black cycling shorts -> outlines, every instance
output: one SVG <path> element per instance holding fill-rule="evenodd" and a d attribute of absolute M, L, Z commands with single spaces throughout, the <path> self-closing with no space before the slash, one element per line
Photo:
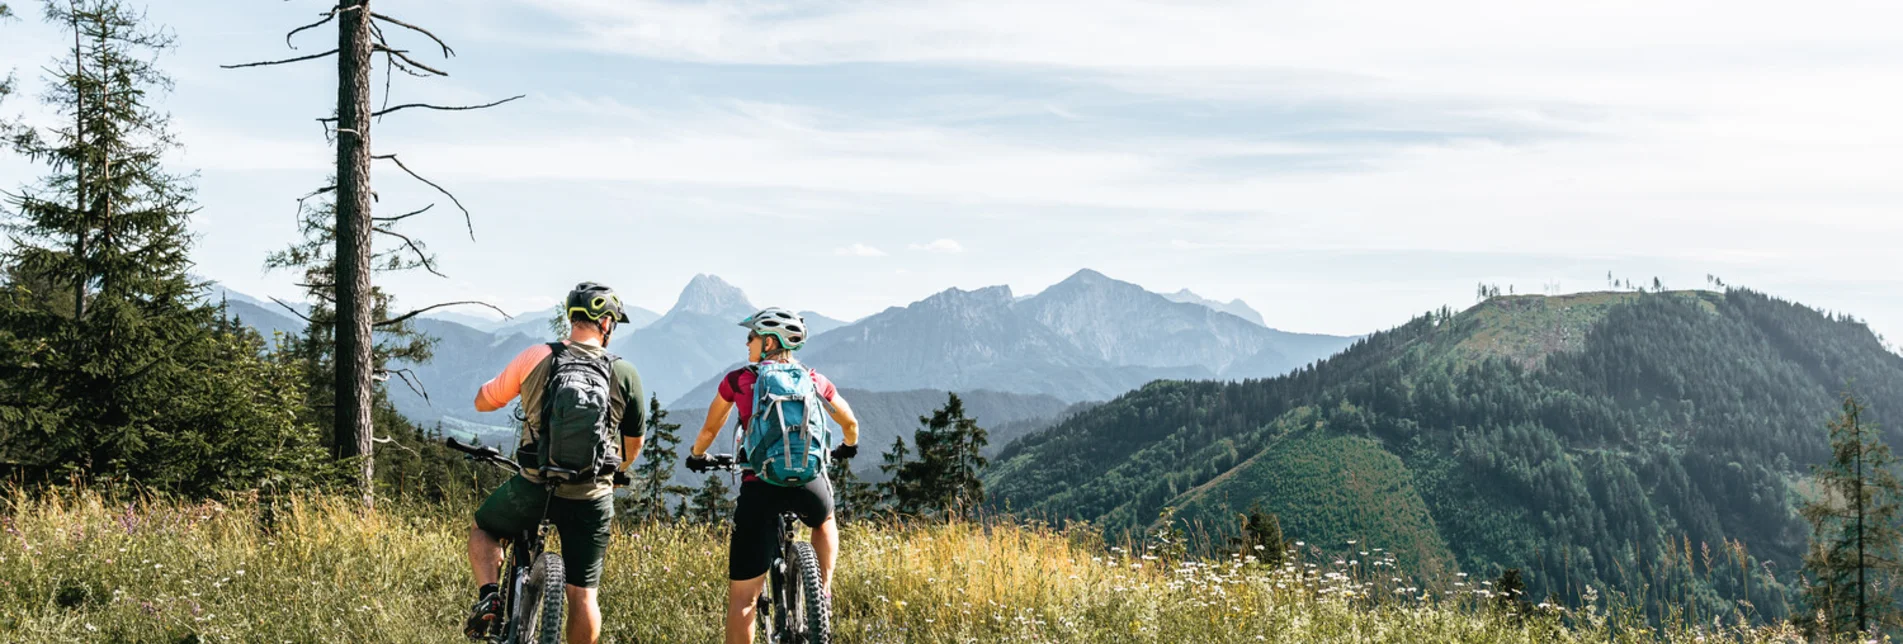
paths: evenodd
<path fill-rule="evenodd" d="M 796 512 L 801 522 L 811 528 L 817 528 L 833 515 L 832 492 L 828 478 L 823 476 L 800 487 L 781 487 L 756 479 L 745 480 L 741 485 L 734 512 L 729 557 L 729 579 L 737 581 L 754 579 L 766 574 L 778 553 L 779 535 L 779 515 L 785 511 Z"/>

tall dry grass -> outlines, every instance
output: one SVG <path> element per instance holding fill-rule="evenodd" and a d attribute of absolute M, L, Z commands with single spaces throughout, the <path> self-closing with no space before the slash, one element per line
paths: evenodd
<path fill-rule="evenodd" d="M 1340 556 L 1315 556 L 1273 569 L 1244 556 L 1215 561 L 1172 561 L 1099 546 L 1097 535 L 1014 524 L 847 525 L 835 590 L 837 639 L 842 642 L 1476 642 L 1800 642 L 1790 630 L 1707 624 L 1652 631 L 1597 604 L 1570 611 L 1550 606 L 1518 614 L 1498 608 L 1484 583 L 1436 592 L 1412 587 L 1383 552 L 1343 546 Z M 463 556 L 468 508 L 391 504 L 372 513 L 361 513 L 345 499 L 299 498 L 268 505 L 250 501 L 192 503 L 152 500 L 123 503 L 89 491 L 36 498 L 14 491 L 0 500 L 0 642 L 452 642 L 473 592 Z M 602 591 L 606 642 L 717 642 L 725 585 L 725 532 L 711 525 L 620 526 L 608 556 Z"/>

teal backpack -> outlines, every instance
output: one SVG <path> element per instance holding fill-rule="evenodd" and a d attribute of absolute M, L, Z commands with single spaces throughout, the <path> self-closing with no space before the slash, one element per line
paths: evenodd
<path fill-rule="evenodd" d="M 744 431 L 742 441 L 747 463 L 759 478 L 771 484 L 786 487 L 798 487 L 823 476 L 829 455 L 830 433 L 825 411 L 811 372 L 799 363 L 763 363 L 749 368 L 756 374 L 752 418 L 742 419 Z"/>

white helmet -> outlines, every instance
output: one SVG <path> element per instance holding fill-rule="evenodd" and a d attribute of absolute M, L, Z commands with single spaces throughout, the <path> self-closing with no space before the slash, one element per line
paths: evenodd
<path fill-rule="evenodd" d="M 756 334 L 763 336 L 771 335 L 777 338 L 782 348 L 789 350 L 797 350 L 802 347 L 806 338 L 806 330 L 803 319 L 795 313 L 779 307 L 769 307 L 758 312 L 739 323 L 739 326 L 746 327 Z"/>

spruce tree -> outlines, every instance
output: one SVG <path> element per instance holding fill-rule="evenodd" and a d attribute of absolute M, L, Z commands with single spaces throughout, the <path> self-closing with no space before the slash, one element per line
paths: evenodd
<path fill-rule="evenodd" d="M 911 482 L 901 477 L 900 473 L 907 463 L 908 449 L 902 438 L 895 436 L 892 447 L 882 455 L 882 461 L 879 467 L 886 480 L 876 485 L 876 492 L 881 504 L 895 513 L 906 515 L 917 514 L 916 504 L 918 495 L 913 489 Z"/>
<path fill-rule="evenodd" d="M 1898 551 L 1903 538 L 1903 487 L 1894 470 L 1896 460 L 1874 427 L 1863 419 L 1866 409 L 1855 396 L 1845 395 L 1840 414 L 1828 424 L 1833 457 L 1829 464 L 1812 468 L 1820 493 L 1799 509 L 1813 528 L 1812 542 L 1803 564 L 1812 583 L 1803 590 L 1812 612 L 1821 613 L 1824 635 L 1890 633 L 1903 626 L 1903 613 L 1898 612 L 1899 583 L 1903 581 L 1903 554 Z"/>
<path fill-rule="evenodd" d="M 666 422 L 667 412 L 658 402 L 658 397 L 651 396 L 649 413 L 646 422 L 646 443 L 633 477 L 635 482 L 633 503 L 634 519 L 645 522 L 668 520 L 667 496 L 681 497 L 693 492 L 691 487 L 670 484 L 677 458 L 677 447 L 681 441 L 678 433 L 680 424 Z"/>
<path fill-rule="evenodd" d="M 835 515 L 846 521 L 872 516 L 878 509 L 879 494 L 873 485 L 858 477 L 852 469 L 850 460 L 839 460 L 832 463 L 831 475 L 836 501 Z"/>
<path fill-rule="evenodd" d="M 154 61 L 174 44 L 167 32 L 142 24 L 143 16 L 115 0 L 86 0 L 46 7 L 46 19 L 72 33 L 72 50 L 48 67 L 46 102 L 59 119 L 55 128 L 18 130 L 11 140 L 16 150 L 49 170 L 37 183 L 6 194 L 11 245 L 3 257 L 6 295 L 0 301 L 0 392 L 0 420 L 6 420 L 10 453 L 50 478 L 115 477 L 189 494 L 278 483 L 309 484 L 318 469 L 307 449 L 309 433 L 291 412 L 299 391 L 291 370 L 267 357 L 262 339 L 232 324 L 204 300 L 206 288 L 188 276 L 193 187 L 187 176 L 167 171 L 163 157 L 177 147 L 166 116 L 152 105 L 171 85 Z"/>
<path fill-rule="evenodd" d="M 1279 566 L 1283 563 L 1286 547 L 1277 516 L 1264 510 L 1259 501 L 1252 503 L 1248 513 L 1240 515 L 1240 528 L 1238 536 L 1233 539 L 1232 543 L 1239 554 L 1256 557 L 1258 562 L 1273 567 Z"/>
<path fill-rule="evenodd" d="M 716 473 L 707 475 L 702 485 L 694 494 L 688 516 L 695 522 L 710 524 L 716 524 L 729 518 L 733 512 L 734 501 L 730 495 L 730 489 L 723 480 L 723 475 Z"/>
<path fill-rule="evenodd" d="M 987 431 L 966 416 L 961 399 L 955 394 L 948 394 L 947 403 L 927 417 L 919 417 L 923 427 L 915 432 L 913 442 L 918 455 L 915 460 L 904 463 L 897 469 L 894 488 L 901 512 L 933 516 L 971 511 L 984 501 L 983 485 L 980 475 L 987 462 L 980 452 L 987 443 Z"/>

